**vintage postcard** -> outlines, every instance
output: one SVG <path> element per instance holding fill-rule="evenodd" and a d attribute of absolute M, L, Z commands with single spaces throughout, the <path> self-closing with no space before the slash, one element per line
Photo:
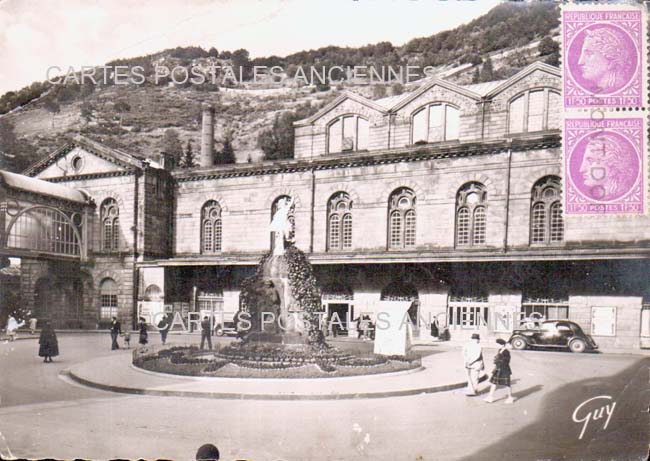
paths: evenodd
<path fill-rule="evenodd" d="M 648 133 L 648 3 L 617 2 L 374 0 L 95 0 L 0 0 L 0 459 L 37 459 L 250 461 L 647 460 L 650 444 L 650 231 Z"/>

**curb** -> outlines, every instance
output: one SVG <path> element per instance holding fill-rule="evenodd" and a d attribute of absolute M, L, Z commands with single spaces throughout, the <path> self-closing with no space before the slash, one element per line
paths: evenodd
<path fill-rule="evenodd" d="M 297 400 L 338 400 L 382 398 L 408 396 L 441 392 L 465 388 L 467 382 L 455 383 L 431 387 L 384 392 L 368 393 L 324 394 L 252 394 L 208 392 L 161 390 L 109 385 L 91 381 L 76 375 L 68 369 L 61 372 L 60 375 L 87 387 L 118 393 L 156 396 L 202 398 L 229 400 L 274 400 L 278 401 Z M 487 374 L 480 377 L 479 382 L 487 381 Z"/>

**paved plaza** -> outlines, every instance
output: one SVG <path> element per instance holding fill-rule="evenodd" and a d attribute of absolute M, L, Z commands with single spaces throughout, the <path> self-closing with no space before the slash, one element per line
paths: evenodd
<path fill-rule="evenodd" d="M 111 351 L 109 334 L 59 334 L 61 354 L 52 364 L 44 364 L 37 356 L 37 340 L 31 339 L 0 343 L 0 450 L 1 456 L 109 459 L 113 458 L 192 459 L 199 445 L 210 442 L 219 446 L 224 460 L 333 460 L 368 459 L 376 460 L 519 459 L 644 459 L 648 444 L 647 381 L 650 357 L 630 354 L 578 354 L 532 351 L 512 352 L 514 405 L 504 405 L 502 393 L 492 405 L 483 401 L 488 384 L 482 383 L 483 396 L 472 398 L 464 396 L 459 345 L 450 344 L 419 347 L 425 369 L 393 376 L 286 381 L 278 380 L 257 380 L 242 387 L 236 380 L 183 378 L 153 375 L 130 368 L 130 350 Z M 584 423 L 571 420 L 577 406 L 591 397 L 610 395 L 617 404 L 605 430 L 604 419 L 588 421 L 583 437 L 579 439 Z M 112 392 L 78 384 L 69 374 L 83 375 L 96 384 L 122 385 L 121 392 Z M 199 338 L 187 336 L 170 336 L 170 343 L 182 344 Z M 485 349 L 488 364 L 496 350 Z M 418 390 L 399 397 L 390 392 Z"/>

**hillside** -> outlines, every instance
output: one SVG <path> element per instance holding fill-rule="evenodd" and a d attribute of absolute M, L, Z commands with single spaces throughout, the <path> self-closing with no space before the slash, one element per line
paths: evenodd
<path fill-rule="evenodd" d="M 333 99 L 340 90 L 347 88 L 376 99 L 411 90 L 418 82 L 409 85 L 372 83 L 348 80 L 331 89 L 328 85 L 303 86 L 294 78 L 298 66 L 366 65 L 371 66 L 434 66 L 438 75 L 461 84 L 506 78 L 535 60 L 544 59 L 551 63 L 557 59 L 557 48 L 549 37 L 556 33 L 559 14 L 554 3 L 504 3 L 466 25 L 428 37 L 414 39 L 399 48 L 385 42 L 358 48 L 328 47 L 296 53 L 288 56 L 250 59 L 246 50 L 229 51 L 205 50 L 198 47 L 176 48 L 149 55 L 106 63 L 144 67 L 147 78 L 145 84 L 56 85 L 38 82 L 17 92 L 10 92 L 0 98 L 0 168 L 18 171 L 60 146 L 67 136 L 79 133 L 113 146 L 152 157 L 168 147 L 164 133 L 171 128 L 176 132 L 183 148 L 190 142 L 195 153 L 198 149 L 201 103 L 210 102 L 217 110 L 217 138 L 221 141 L 231 137 L 238 162 L 259 161 L 265 155 L 258 146 L 259 135 L 268 129 L 288 131 L 292 120 L 310 115 Z M 165 80 L 154 84 L 152 76 L 153 66 L 160 63 L 171 66 L 198 67 L 214 64 L 242 67 L 245 81 L 228 87 L 213 85 L 177 85 Z M 252 83 L 249 70 L 256 65 L 281 65 L 286 72 L 281 79 L 268 79 Z M 290 113 L 274 124 L 277 115 Z"/>

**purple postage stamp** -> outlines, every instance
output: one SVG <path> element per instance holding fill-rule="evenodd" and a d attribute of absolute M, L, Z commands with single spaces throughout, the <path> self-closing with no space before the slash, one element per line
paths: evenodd
<path fill-rule="evenodd" d="M 644 121 L 642 117 L 635 118 L 607 118 L 596 120 L 589 118 L 565 118 L 564 123 L 565 163 L 565 213 L 570 214 L 640 215 L 644 213 L 646 183 L 645 185 L 644 134 Z"/>
<path fill-rule="evenodd" d="M 646 15 L 643 6 L 613 4 L 601 5 L 579 5 L 569 4 L 562 8 L 562 19 L 564 108 L 613 107 L 644 107 L 647 100 L 645 70 L 646 30 Z"/>

